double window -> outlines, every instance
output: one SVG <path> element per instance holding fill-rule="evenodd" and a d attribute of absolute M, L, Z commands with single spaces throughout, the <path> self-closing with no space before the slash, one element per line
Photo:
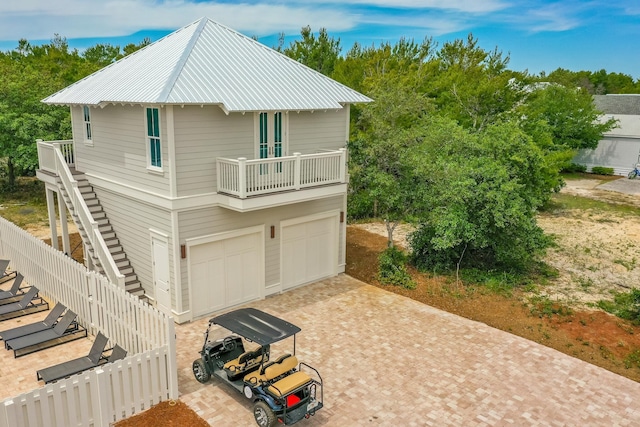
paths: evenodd
<path fill-rule="evenodd" d="M 283 157 L 283 116 L 282 112 L 277 112 L 271 113 L 263 112 L 259 114 L 258 154 L 260 159 L 279 157 Z M 268 165 L 261 165 L 260 170 L 261 174 L 268 173 Z M 282 163 L 275 164 L 275 172 L 282 172 Z"/>
<path fill-rule="evenodd" d="M 160 136 L 160 127 L 159 108 L 146 108 L 147 134 L 147 139 L 149 152 L 149 167 L 155 169 L 162 169 L 162 157 L 161 148 L 162 148 Z"/>
<path fill-rule="evenodd" d="M 84 105 L 86 106 L 83 106 L 83 113 L 84 135 L 84 139 L 86 143 L 91 143 L 92 141 L 91 115 L 89 106 Z"/>

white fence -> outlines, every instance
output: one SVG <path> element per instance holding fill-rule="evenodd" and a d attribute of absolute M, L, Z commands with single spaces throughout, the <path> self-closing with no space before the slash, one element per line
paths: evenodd
<path fill-rule="evenodd" d="M 178 397 L 175 329 L 173 319 L 135 297 L 97 273 L 89 271 L 85 267 L 9 222 L 0 217 L 0 257 L 10 259 L 12 267 L 23 274 L 28 282 L 41 290 L 45 297 L 65 305 L 78 314 L 78 321 L 94 335 L 99 331 L 110 338 L 112 345 L 117 343 L 128 351 L 127 358 L 46 386 L 28 393 L 4 400 L 0 405 L 0 427 L 19 427 L 23 426 L 48 427 L 86 426 L 105 427 L 162 401 Z"/>
<path fill-rule="evenodd" d="M 234 159 L 216 158 L 218 191 L 236 196 L 242 199 L 251 196 L 289 190 L 297 190 L 308 187 L 345 182 L 346 178 L 346 149 L 304 155 L 297 153 L 291 156 L 263 159 L 248 160 L 244 158 Z"/>

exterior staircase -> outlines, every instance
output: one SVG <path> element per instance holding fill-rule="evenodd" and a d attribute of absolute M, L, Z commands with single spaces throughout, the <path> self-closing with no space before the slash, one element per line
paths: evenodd
<path fill-rule="evenodd" d="M 72 176 L 77 183 L 78 189 L 89 210 L 92 217 L 98 224 L 98 229 L 119 272 L 125 277 L 124 282 L 125 290 L 144 299 L 144 291 L 139 280 L 97 196 L 89 182 L 83 173 L 70 168 Z M 67 208 L 71 214 L 82 238 L 86 250 L 85 258 L 90 258 L 90 261 L 96 271 L 104 274 L 104 269 L 92 245 L 87 232 L 79 219 L 74 205 L 59 177 L 57 177 L 58 185 Z"/>

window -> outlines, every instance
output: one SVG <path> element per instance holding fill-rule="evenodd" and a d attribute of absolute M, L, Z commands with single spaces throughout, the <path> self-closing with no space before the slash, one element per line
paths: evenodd
<path fill-rule="evenodd" d="M 153 168 L 162 168 L 161 142 L 160 135 L 159 110 L 156 108 L 146 108 L 147 132 L 147 138 L 149 146 L 149 165 Z"/>
<path fill-rule="evenodd" d="M 84 132 L 85 142 L 92 142 L 92 132 L 91 125 L 90 110 L 89 106 L 84 105 L 86 106 L 83 106 L 83 112 Z"/>

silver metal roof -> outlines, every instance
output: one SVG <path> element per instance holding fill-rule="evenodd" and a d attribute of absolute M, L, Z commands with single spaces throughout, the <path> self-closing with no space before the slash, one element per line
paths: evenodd
<path fill-rule="evenodd" d="M 256 41 L 207 18 L 203 18 L 184 27 L 48 97 L 42 101 L 48 104 L 75 105 L 103 105 L 111 103 L 142 104 L 217 104 L 226 111 L 309 110 L 340 109 L 346 103 L 371 102 L 369 98 L 263 45 Z"/>

